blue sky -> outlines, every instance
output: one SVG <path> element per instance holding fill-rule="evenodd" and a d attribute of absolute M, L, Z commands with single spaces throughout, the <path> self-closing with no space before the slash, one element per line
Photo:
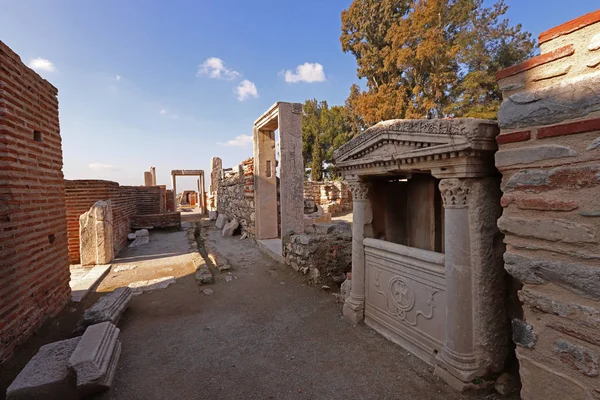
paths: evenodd
<path fill-rule="evenodd" d="M 251 140 L 253 121 L 277 101 L 303 102 L 308 98 L 326 100 L 331 104 L 343 104 L 352 83 L 357 82 L 355 60 L 351 55 L 342 53 L 339 41 L 341 11 L 349 6 L 350 0 L 313 0 L 295 1 L 253 0 L 192 1 L 120 0 L 87 1 L 73 0 L 1 0 L 0 38 L 28 64 L 39 57 L 36 65 L 39 73 L 59 89 L 61 133 L 63 138 L 64 170 L 66 179 L 109 179 L 127 185 L 143 185 L 143 171 L 156 166 L 158 184 L 170 185 L 170 169 L 210 169 L 210 157 L 221 156 L 225 167 L 232 167 L 252 154 Z M 567 8 L 562 0 L 506 0 L 510 7 L 508 17 L 536 36 L 542 31 L 597 9 L 597 0 L 574 0 Z M 194 179 L 178 179 L 178 189 L 194 188 Z"/>

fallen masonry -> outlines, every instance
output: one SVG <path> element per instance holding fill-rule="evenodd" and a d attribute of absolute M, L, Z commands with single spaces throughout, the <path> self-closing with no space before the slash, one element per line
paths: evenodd
<path fill-rule="evenodd" d="M 132 289 L 128 287 L 122 287 L 116 289 L 112 292 L 104 296 L 99 300 L 90 308 L 85 311 L 83 316 L 79 323 L 79 328 L 84 329 L 91 325 L 92 325 L 104 322 L 110 322 L 116 325 L 122 315 L 129 305 L 133 295 Z"/>
<path fill-rule="evenodd" d="M 155 278 L 155 279 L 139 281 L 131 283 L 127 286 L 132 290 L 133 295 L 139 295 L 145 292 L 156 290 L 163 289 L 176 282 L 176 278 L 173 276 L 165 276 L 167 277 Z"/>
<path fill-rule="evenodd" d="M 121 344 L 118 339 L 119 333 L 119 329 L 108 321 L 88 327 L 68 361 L 68 367 L 75 371 L 78 394 L 83 397 L 104 391 L 109 389 L 112 383 L 120 355 L 121 351 Z"/>
<path fill-rule="evenodd" d="M 75 383 L 75 377 L 68 367 L 68 361 L 82 337 L 77 337 L 42 346 L 37 353 L 29 362 L 12 383 L 7 390 L 6 396 L 7 400 L 68 400 L 76 398 Z"/>

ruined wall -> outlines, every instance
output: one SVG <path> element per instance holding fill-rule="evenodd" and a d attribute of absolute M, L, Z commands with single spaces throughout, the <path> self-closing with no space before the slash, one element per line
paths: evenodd
<path fill-rule="evenodd" d="M 255 218 L 254 201 L 254 167 L 253 158 L 249 158 L 241 163 L 237 168 L 227 172 L 223 178 L 219 180 L 218 184 L 217 199 L 218 199 L 217 210 L 219 214 L 225 214 L 231 218 L 237 218 L 243 232 L 247 232 L 251 237 L 255 237 L 255 226 L 254 222 Z"/>
<path fill-rule="evenodd" d="M 336 224 L 315 224 L 313 232 L 284 237 L 284 255 L 287 265 L 307 276 L 311 284 L 324 284 L 341 283 L 346 277 L 346 273 L 351 271 L 352 234 L 350 225 L 346 223 Z"/>
<path fill-rule="evenodd" d="M 166 213 L 155 214 L 137 215 L 132 218 L 131 222 L 133 226 L 151 226 L 155 228 L 177 228 L 181 227 L 181 216 L 180 212 L 164 212 Z"/>
<path fill-rule="evenodd" d="M 113 211 L 113 219 L 114 245 L 115 255 L 127 244 L 127 236 L 131 229 L 132 218 L 138 214 L 142 215 L 149 214 L 158 214 L 162 212 L 163 203 L 166 208 L 166 188 L 162 186 L 121 186 L 116 182 L 97 180 L 65 180 L 66 194 L 66 212 L 68 236 L 68 244 L 69 262 L 75 264 L 79 263 L 80 257 L 79 216 L 88 211 L 95 202 L 101 200 L 111 200 Z"/>
<path fill-rule="evenodd" d="M 347 183 L 344 181 L 332 181 L 322 182 L 304 181 L 304 199 L 312 199 L 316 203 L 322 206 L 324 211 L 333 214 L 352 210 L 352 198 Z"/>
<path fill-rule="evenodd" d="M 65 203 L 62 152 L 58 113 L 57 89 L 22 63 L 18 55 L 0 41 L 0 256 L 0 365 L 13 354 L 16 346 L 23 342 L 48 318 L 57 314 L 70 298 L 69 279 L 70 275 L 67 254 L 67 230 L 65 220 Z"/>
<path fill-rule="evenodd" d="M 600 380 L 598 376 L 600 311 L 600 139 L 600 10 L 540 34 L 541 55 L 496 74 L 505 99 L 498 116 L 502 132 L 497 139 L 500 148 L 496 156 L 496 165 L 503 175 L 502 183 L 504 212 L 497 224 L 505 235 L 507 249 L 504 257 L 506 270 L 524 284 L 518 295 L 523 305 L 523 316 L 513 320 L 513 332 L 523 388 L 521 394 L 523 400 L 556 398 L 573 399 L 600 399 Z"/>
<path fill-rule="evenodd" d="M 174 201 L 173 190 L 166 190 L 166 198 L 165 202 L 166 206 L 166 212 L 171 212 L 175 211 L 175 206 Z"/>

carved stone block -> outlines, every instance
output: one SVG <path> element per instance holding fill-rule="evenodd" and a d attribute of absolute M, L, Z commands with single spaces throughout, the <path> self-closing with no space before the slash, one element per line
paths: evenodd
<path fill-rule="evenodd" d="M 121 316 L 127 308 L 132 297 L 133 293 L 131 289 L 127 287 L 121 287 L 116 289 L 112 292 L 104 296 L 99 300 L 90 308 L 86 310 L 79 324 L 80 329 L 84 329 L 91 325 L 97 324 L 103 322 L 110 322 L 116 325 L 118 322 Z"/>

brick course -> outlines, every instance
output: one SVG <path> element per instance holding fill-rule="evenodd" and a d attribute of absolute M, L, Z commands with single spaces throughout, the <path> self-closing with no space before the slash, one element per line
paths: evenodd
<path fill-rule="evenodd" d="M 57 89 L 23 64 L 21 58 L 0 40 L 0 315 L 0 365 L 10 357 L 17 346 L 28 338 L 46 319 L 57 314 L 70 298 L 69 280 L 70 276 L 67 255 L 67 230 L 65 220 L 65 193 L 62 169 L 63 164 L 58 112 Z"/>

